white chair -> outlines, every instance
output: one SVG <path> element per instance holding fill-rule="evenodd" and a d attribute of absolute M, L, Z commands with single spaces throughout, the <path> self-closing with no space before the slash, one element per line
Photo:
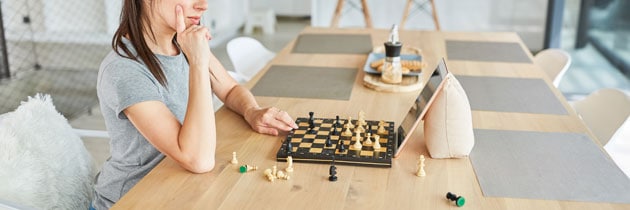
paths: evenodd
<path fill-rule="evenodd" d="M 558 87 L 561 80 L 564 75 L 568 69 L 571 63 L 571 56 L 565 51 L 561 49 L 554 48 L 550 48 L 541 51 L 534 56 L 534 63 L 540 67 L 549 77 L 552 81 L 554 86 Z"/>
<path fill-rule="evenodd" d="M 630 151 L 630 133 L 630 117 L 627 117 L 624 123 L 617 130 L 608 143 L 603 147 L 606 151 L 623 172 L 630 178 Z"/>
<path fill-rule="evenodd" d="M 256 74 L 266 66 L 269 61 L 275 57 L 275 53 L 269 50 L 265 47 L 258 40 L 248 37 L 239 37 L 229 41 L 226 46 L 228 55 L 234 67 L 234 71 L 240 74 L 248 81 L 253 78 Z"/>
<path fill-rule="evenodd" d="M 617 89 L 605 88 L 606 89 L 601 89 L 591 94 L 582 100 L 572 103 L 573 107 L 582 119 L 602 145 L 606 145 L 611 138 L 630 115 L 630 96 L 623 92 Z"/>

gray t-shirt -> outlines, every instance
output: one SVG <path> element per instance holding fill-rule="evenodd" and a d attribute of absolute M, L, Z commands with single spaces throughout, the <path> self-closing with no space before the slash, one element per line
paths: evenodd
<path fill-rule="evenodd" d="M 95 188 L 95 197 L 92 205 L 97 209 L 108 209 L 126 193 L 142 178 L 160 162 L 165 156 L 146 140 L 126 117 L 123 110 L 137 103 L 147 101 L 159 101 L 165 104 L 182 124 L 185 115 L 188 99 L 188 93 L 189 67 L 183 54 L 172 56 L 156 55 L 167 78 L 167 88 L 163 87 L 144 64 L 121 56 L 112 51 L 106 57 L 101 64 L 98 74 L 97 85 L 97 92 L 102 113 L 111 139 L 110 143 L 111 157 L 107 160 L 97 178 Z M 136 51 L 127 39 L 122 40 L 134 55 Z"/>

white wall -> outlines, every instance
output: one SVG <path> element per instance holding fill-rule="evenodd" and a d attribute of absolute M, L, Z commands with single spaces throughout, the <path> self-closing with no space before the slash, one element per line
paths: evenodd
<path fill-rule="evenodd" d="M 112 37 L 118 26 L 120 13 L 123 0 L 2 0 L 2 10 L 9 55 L 9 62 L 11 71 L 31 70 L 36 63 L 47 69 L 77 69 L 82 70 L 97 69 L 102 58 L 109 51 Z M 246 12 L 245 0 L 208 0 L 208 10 L 204 13 L 203 24 L 211 28 L 214 40 L 210 42 L 212 47 L 219 45 L 237 34 L 240 27 L 244 24 Z M 29 16 L 31 20 L 30 24 L 23 23 L 23 16 Z"/>
<path fill-rule="evenodd" d="M 110 44 L 112 34 L 117 30 L 122 0 L 4 0 L 2 4 L 4 17 L 11 17 L 7 22 L 5 18 L 5 26 L 8 40 L 21 40 L 28 39 L 39 42 L 81 43 L 98 44 Z M 244 23 L 245 19 L 245 0 L 208 0 L 209 7 L 204 16 L 203 23 L 212 29 L 213 35 L 218 39 L 228 36 L 233 36 Z M 22 23 L 22 17 L 26 15 L 30 15 L 32 24 L 30 26 Z M 34 36 L 24 36 L 24 34 L 36 32 Z"/>

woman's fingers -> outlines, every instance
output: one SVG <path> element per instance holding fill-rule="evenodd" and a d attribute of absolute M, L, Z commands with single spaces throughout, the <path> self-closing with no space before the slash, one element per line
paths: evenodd
<path fill-rule="evenodd" d="M 176 8 L 176 32 L 179 34 L 185 30 L 186 30 L 185 17 L 184 19 L 183 8 L 180 6 L 182 5 L 177 5 Z"/>

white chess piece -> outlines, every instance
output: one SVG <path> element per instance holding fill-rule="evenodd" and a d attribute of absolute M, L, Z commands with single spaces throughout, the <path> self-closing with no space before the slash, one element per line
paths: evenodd
<path fill-rule="evenodd" d="M 360 150 L 362 147 L 360 133 L 356 133 L 356 140 L 354 145 L 353 146 L 355 149 Z"/>
<path fill-rule="evenodd" d="M 238 164 L 238 161 L 236 157 L 236 152 L 233 152 L 232 155 L 233 156 L 231 162 L 231 164 Z"/>
<path fill-rule="evenodd" d="M 365 120 L 365 112 L 361 111 L 359 111 L 358 115 L 359 115 L 357 124 L 362 125 L 360 126 L 367 125 L 367 122 Z"/>
<path fill-rule="evenodd" d="M 366 133 L 366 140 L 364 140 L 364 144 L 366 145 L 370 145 L 373 144 L 370 138 L 371 138 L 371 134 L 370 133 Z"/>
<path fill-rule="evenodd" d="M 352 132 L 348 126 L 344 132 L 343 132 L 342 136 L 352 136 Z"/>
<path fill-rule="evenodd" d="M 287 171 L 285 172 L 293 172 L 293 161 L 292 156 L 288 156 L 287 159 L 288 166 L 287 167 L 285 170 Z"/>
<path fill-rule="evenodd" d="M 377 150 L 381 148 L 380 141 L 380 136 L 378 135 L 374 135 L 374 144 L 373 146 L 374 150 Z"/>
<path fill-rule="evenodd" d="M 416 175 L 422 177 L 426 176 L 426 173 L 424 169 L 425 165 L 424 160 L 425 162 L 425 158 L 424 155 L 421 155 L 419 159 L 419 169 Z"/>
<path fill-rule="evenodd" d="M 354 129 L 354 125 L 351 123 L 352 119 L 351 117 L 348 117 L 348 121 L 347 122 L 344 126 L 344 128 L 347 128 Z"/>
<path fill-rule="evenodd" d="M 270 169 L 266 169 L 264 172 L 264 173 L 268 179 L 269 181 L 274 182 L 276 178 L 272 173 L 272 170 Z"/>
<path fill-rule="evenodd" d="M 386 134 L 387 132 L 384 127 L 385 123 L 386 122 L 380 121 L 378 125 L 378 128 L 377 133 L 380 134 Z"/>
<path fill-rule="evenodd" d="M 277 174 L 277 178 L 287 180 L 291 179 L 290 178 L 290 176 L 281 171 L 278 171 Z"/>

